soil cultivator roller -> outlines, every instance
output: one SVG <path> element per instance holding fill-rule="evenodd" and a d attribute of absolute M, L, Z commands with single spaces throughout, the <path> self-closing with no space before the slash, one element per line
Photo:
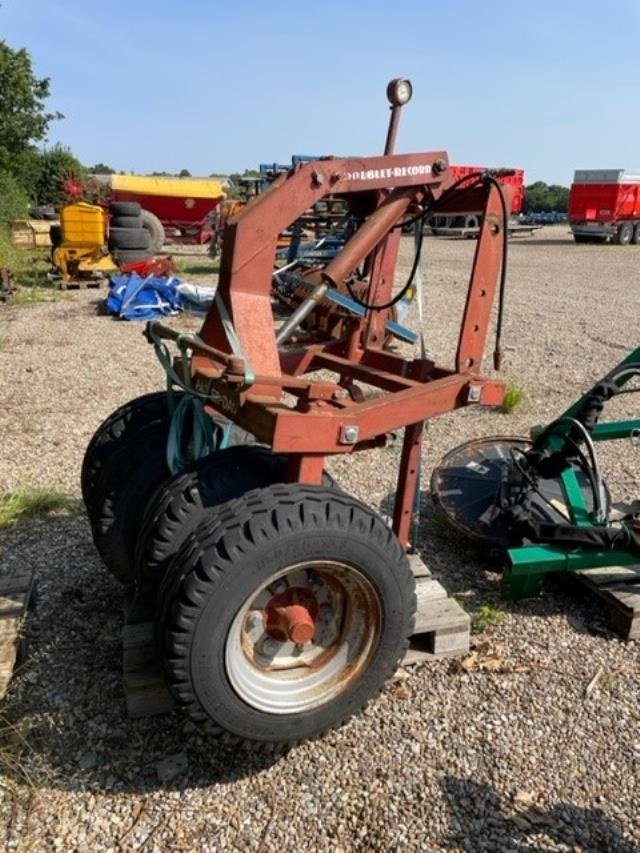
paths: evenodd
<path fill-rule="evenodd" d="M 136 399 L 112 415 L 95 435 L 84 460 L 83 489 L 98 549 L 109 569 L 126 583 L 136 583 L 141 595 L 152 596 L 159 653 L 172 694 L 196 721 L 206 721 L 245 739 L 288 741 L 314 736 L 360 710 L 394 672 L 411 635 L 417 598 L 406 552 L 418 480 L 421 439 L 424 420 L 469 404 L 498 405 L 503 399 L 503 385 L 480 374 L 494 296 L 504 286 L 506 200 L 494 174 L 473 175 L 458 183 L 450 177 L 446 152 L 392 154 L 400 110 L 412 94 L 408 80 L 394 80 L 388 87 L 391 117 L 384 156 L 325 159 L 298 165 L 279 177 L 268 191 L 249 203 L 225 231 L 218 293 L 199 335 L 182 334 L 155 322 L 147 330 L 174 390 Z M 422 223 L 434 211 L 468 209 L 469 200 L 484 216 L 451 369 L 424 358 L 406 358 L 384 349 L 389 311 L 412 285 L 419 262 L 419 238 L 411 276 L 401 290 L 394 290 L 394 272 L 403 226 Z M 276 332 L 270 294 L 279 233 L 327 195 L 342 198 L 358 215 L 359 225 L 340 253 L 323 266 L 300 271 L 300 282 L 310 293 Z M 335 485 L 324 470 L 326 456 L 367 451 L 403 428 L 404 435 L 392 528 L 368 507 Z M 340 330 L 304 341 L 299 327 L 328 292 L 342 297 Z M 169 357 L 169 340 L 177 345 L 177 358 Z"/>
<path fill-rule="evenodd" d="M 455 527 L 476 540 L 505 553 L 504 591 L 507 596 L 518 599 L 540 592 L 546 573 L 628 565 L 640 562 L 640 517 L 638 505 L 613 505 L 602 477 L 594 442 L 628 439 L 637 447 L 640 434 L 640 419 L 598 423 L 606 402 L 621 395 L 640 391 L 640 348 L 635 350 L 551 424 L 533 431 L 533 440 L 505 437 L 487 438 L 467 443 L 449 452 L 432 476 L 432 493 L 448 519 Z"/>

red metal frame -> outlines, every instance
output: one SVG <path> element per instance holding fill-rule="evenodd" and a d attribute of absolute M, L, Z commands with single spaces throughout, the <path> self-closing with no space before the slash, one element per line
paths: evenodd
<path fill-rule="evenodd" d="M 406 427 L 398 480 L 393 527 L 403 545 L 407 546 L 418 474 L 421 436 L 424 420 L 471 403 L 497 405 L 503 400 L 504 384 L 480 374 L 500 268 L 505 231 L 499 190 L 491 183 L 448 196 L 442 212 L 453 212 L 471 202 L 484 214 L 469 283 L 453 369 L 442 368 L 426 358 L 411 359 L 383 349 L 385 311 L 347 319 L 345 338 L 294 348 L 277 348 L 272 310 L 271 285 L 278 235 L 304 211 L 328 194 L 349 197 L 369 214 L 361 227 L 328 266 L 311 274 L 312 283 L 324 281 L 344 292 L 346 278 L 365 262 L 370 272 L 366 300 L 384 304 L 391 296 L 401 229 L 395 227 L 422 204 L 436 202 L 453 182 L 445 151 L 424 153 L 341 159 L 327 158 L 293 168 L 247 206 L 225 231 L 218 292 L 230 317 L 223 319 L 216 305 L 209 311 L 198 339 L 181 338 L 193 351 L 191 367 L 193 385 L 199 393 L 209 396 L 211 411 L 220 411 L 290 459 L 289 476 L 292 481 L 320 484 L 326 455 L 358 451 L 383 444 L 390 433 Z M 243 352 L 233 351 L 224 328 L 231 321 Z M 335 378 L 322 380 L 308 374 L 318 370 L 327 371 Z M 364 395 L 358 381 L 377 390 L 373 397 Z M 160 333 L 175 339 L 177 334 L 161 327 Z"/>

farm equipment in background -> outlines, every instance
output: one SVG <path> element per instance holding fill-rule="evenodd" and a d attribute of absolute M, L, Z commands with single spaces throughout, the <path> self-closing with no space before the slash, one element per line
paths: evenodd
<path fill-rule="evenodd" d="M 107 248 L 107 222 L 105 212 L 100 206 L 80 202 L 64 206 L 60 212 L 60 226 L 50 226 L 53 247 L 52 252 L 52 262 L 60 277 L 60 286 L 64 289 L 69 283 L 82 280 L 98 282 L 104 279 L 105 275 L 116 270 L 117 266 Z"/>
<path fill-rule="evenodd" d="M 135 202 L 141 205 L 144 223 L 152 235 L 152 245 L 156 252 L 160 251 L 164 242 L 202 244 L 209 242 L 213 234 L 216 210 L 225 197 L 225 192 L 221 182 L 214 179 L 152 177 L 134 175 L 111 175 L 108 182 L 110 187 L 110 202 Z"/>
<path fill-rule="evenodd" d="M 640 562 L 640 503 L 619 507 L 612 504 L 595 451 L 596 442 L 626 439 L 638 446 L 640 419 L 599 423 L 605 405 L 619 395 L 640 392 L 640 352 L 637 348 L 552 423 L 532 431 L 532 438 L 494 437 L 470 441 L 449 452 L 432 475 L 431 489 L 436 503 L 456 530 L 499 552 L 504 567 L 503 586 L 506 595 L 515 600 L 538 593 L 547 572 L 573 572 L 601 567 L 621 567 Z M 627 590 L 637 594 L 640 588 L 634 585 Z"/>
<path fill-rule="evenodd" d="M 570 191 L 568 207 L 568 219 L 576 243 L 603 243 L 609 240 L 620 245 L 640 244 L 640 171 L 634 171 L 618 169 L 607 169 L 603 170 L 576 170 Z"/>
<path fill-rule="evenodd" d="M 468 209 L 454 214 L 435 214 L 426 222 L 435 236 L 454 236 L 477 237 L 481 222 L 480 211 Z M 511 188 L 511 198 L 510 213 L 511 217 L 516 217 L 521 213 L 524 200 L 524 169 L 512 169 L 508 174 L 499 176 L 499 180 L 502 184 Z M 453 176 L 456 180 L 461 179 L 468 175 L 485 171 L 487 167 L 475 166 L 460 166 L 452 165 L 450 169 Z M 509 219 L 509 233 L 515 233 L 521 229 L 517 220 Z M 531 232 L 531 228 L 527 226 L 526 231 Z"/>
<path fill-rule="evenodd" d="M 394 672 L 412 632 L 417 595 L 407 556 L 419 479 L 422 434 L 425 420 L 467 405 L 499 405 L 505 384 L 481 373 L 495 294 L 501 293 L 494 359 L 498 368 L 506 270 L 508 200 L 496 176 L 488 172 L 457 183 L 451 176 L 445 151 L 398 155 L 393 152 L 401 108 L 411 97 L 410 82 L 398 78 L 388 85 L 391 114 L 384 156 L 322 159 L 293 167 L 229 222 L 225 230 L 218 290 L 199 335 L 182 333 L 155 321 L 146 332 L 174 390 L 136 399 L 112 415 L 95 434 L 85 456 L 82 486 L 96 545 L 109 571 L 151 600 L 162 662 L 172 693 L 193 718 L 255 741 L 290 741 L 316 736 L 359 710 Z M 411 274 L 394 294 L 394 274 L 403 225 L 420 224 L 434 212 L 453 213 L 470 207 L 483 216 L 451 368 L 424 357 L 410 358 L 383 350 L 391 309 L 413 284 L 419 260 L 423 228 L 419 228 Z M 299 274 L 309 293 L 275 332 L 271 292 L 279 235 L 326 196 L 343 198 L 359 226 L 333 259 Z M 384 445 L 393 432 L 404 429 L 392 524 L 334 484 L 324 470 L 326 456 L 344 456 Z M 339 334 L 294 343 L 300 326 L 329 291 L 359 306 L 357 311 L 346 308 Z M 178 355 L 172 360 L 168 347 L 174 341 Z M 263 446 L 247 445 L 249 433 Z"/>

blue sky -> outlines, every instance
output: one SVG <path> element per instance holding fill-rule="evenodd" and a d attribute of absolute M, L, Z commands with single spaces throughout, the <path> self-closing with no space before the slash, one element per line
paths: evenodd
<path fill-rule="evenodd" d="M 30 50 L 38 75 L 51 77 L 51 106 L 66 116 L 52 127 L 48 141 L 66 143 L 87 165 L 101 160 L 118 169 L 140 172 L 188 169 L 195 175 L 241 170 L 264 161 L 287 161 L 292 153 L 374 154 L 382 149 L 388 114 L 384 92 L 388 78 L 403 75 L 412 79 L 415 94 L 404 114 L 397 151 L 448 150 L 452 163 L 525 167 L 528 180 L 570 183 L 574 168 L 640 168 L 640 112 L 638 108 L 640 3 L 624 0 L 615 3 L 533 0 L 444 3 L 427 0 L 304 3 L 287 0 L 218 2 L 214 0 L 103 0 L 3 0 L 0 10 L 0 38 Z"/>

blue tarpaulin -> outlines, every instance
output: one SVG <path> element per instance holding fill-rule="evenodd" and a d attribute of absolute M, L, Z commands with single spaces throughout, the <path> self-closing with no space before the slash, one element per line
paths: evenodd
<path fill-rule="evenodd" d="M 112 276 L 109 285 L 110 289 L 106 302 L 108 312 L 120 318 L 130 320 L 145 320 L 167 315 L 183 308 L 185 303 L 177 288 L 181 280 L 175 277 L 169 279 L 159 276 L 150 276 L 143 278 L 136 273 L 130 273 Z"/>

